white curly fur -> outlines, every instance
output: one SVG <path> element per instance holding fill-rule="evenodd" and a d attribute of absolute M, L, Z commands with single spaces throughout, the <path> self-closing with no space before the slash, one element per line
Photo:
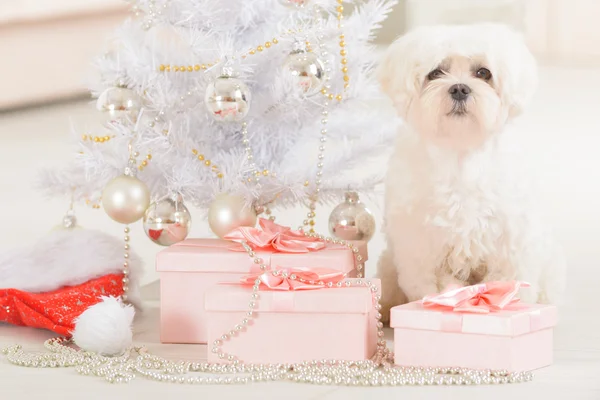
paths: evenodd
<path fill-rule="evenodd" d="M 465 285 L 481 281 L 516 279 L 530 282 L 533 288 L 522 290 L 521 297 L 526 302 L 555 302 L 562 291 L 564 262 L 561 252 L 541 223 L 525 175 L 526 164 L 517 157 L 519 137 L 511 125 L 512 119 L 520 113 L 534 94 L 537 80 L 535 61 L 518 35 L 501 25 L 483 24 L 464 26 L 440 26 L 419 28 L 398 39 L 389 49 L 379 69 L 379 77 L 382 87 L 391 98 L 398 113 L 407 122 L 399 134 L 386 179 L 385 218 L 388 245 L 379 262 L 378 273 L 383 285 L 383 302 L 386 308 L 441 291 L 449 284 Z M 471 92 L 464 105 L 466 114 L 451 114 L 456 104 L 449 94 L 450 87 L 457 83 L 469 85 Z M 476 71 L 482 67 L 491 70 L 492 79 L 488 81 L 476 76 Z M 438 68 L 445 72 L 429 80 L 429 72 Z"/>

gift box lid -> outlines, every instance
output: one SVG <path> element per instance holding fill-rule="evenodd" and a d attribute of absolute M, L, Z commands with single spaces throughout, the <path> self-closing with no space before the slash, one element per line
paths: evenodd
<path fill-rule="evenodd" d="M 344 287 L 338 288 L 335 287 L 311 290 L 260 290 L 255 309 L 256 312 L 281 312 L 333 314 L 367 314 L 373 309 L 373 297 L 371 291 L 365 287 Z M 248 310 L 252 292 L 251 287 L 232 284 L 219 284 L 209 289 L 205 294 L 205 310 L 220 312 L 244 312 Z M 372 281 L 378 284 L 376 280 Z"/>
<path fill-rule="evenodd" d="M 555 326 L 558 318 L 556 306 L 546 305 L 517 303 L 503 310 L 490 312 L 485 314 L 479 313 L 457 312 L 424 307 L 421 302 L 417 301 L 392 308 L 390 327 L 399 328 L 488 335 L 507 336 L 513 337 L 549 328 Z"/>
<path fill-rule="evenodd" d="M 158 252 L 156 259 L 156 270 L 160 272 L 215 272 L 248 273 L 250 268 L 254 265 L 253 260 L 239 243 L 218 239 L 187 239 Z M 270 250 L 264 251 L 259 249 L 255 252 L 257 256 L 263 258 L 266 264 L 272 267 L 334 267 L 344 272 L 351 272 L 354 268 L 354 256 L 348 248 L 328 243 L 324 249 L 302 253 L 287 253 Z M 363 258 L 363 262 L 367 260 L 367 247 L 365 241 L 356 241 L 355 244 Z"/>

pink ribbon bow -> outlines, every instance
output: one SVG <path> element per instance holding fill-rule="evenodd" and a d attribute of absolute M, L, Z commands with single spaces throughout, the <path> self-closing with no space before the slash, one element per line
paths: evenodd
<path fill-rule="evenodd" d="M 241 280 L 241 285 L 254 285 L 258 281 L 269 289 L 274 290 L 281 290 L 285 291 L 294 290 L 319 289 L 327 287 L 331 287 L 336 283 L 341 281 L 345 278 L 343 273 L 334 269 L 324 268 L 300 268 L 290 268 L 278 269 L 244 276 Z"/>
<path fill-rule="evenodd" d="M 529 283 L 518 281 L 513 281 L 505 282 L 495 281 L 457 288 L 451 288 L 445 291 L 440 294 L 425 296 L 421 302 L 424 307 L 449 309 L 450 311 L 459 312 L 486 313 L 501 310 L 511 305 L 520 301 L 517 296 L 518 292 L 521 287 L 529 287 Z"/>
<path fill-rule="evenodd" d="M 270 220 L 261 218 L 258 223 L 263 230 L 252 227 L 240 227 L 235 229 L 224 236 L 224 239 L 239 242 L 244 241 L 254 249 L 266 249 L 271 247 L 277 251 L 291 253 L 305 253 L 322 249 L 326 246 L 316 238 L 306 236 L 303 232 L 291 230 L 291 228 L 279 225 Z"/>

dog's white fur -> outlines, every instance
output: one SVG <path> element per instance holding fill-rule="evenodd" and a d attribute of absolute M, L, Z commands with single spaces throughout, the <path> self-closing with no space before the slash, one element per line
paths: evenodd
<path fill-rule="evenodd" d="M 523 290 L 520 297 L 526 302 L 555 302 L 563 289 L 563 260 L 561 252 L 541 223 L 524 175 L 524 163 L 518 163 L 513 151 L 519 140 L 510 123 L 530 101 L 537 85 L 537 70 L 534 58 L 516 33 L 501 25 L 477 24 L 479 25 L 422 27 L 406 34 L 391 45 L 380 66 L 378 73 L 382 88 L 390 97 L 400 117 L 405 121 L 392 156 L 386 181 L 385 231 L 388 245 L 379 262 L 378 275 L 382 280 L 384 312 L 395 305 L 441 291 L 450 284 L 466 285 L 482 281 L 519 279 L 530 283 L 532 288 Z M 448 89 L 457 82 L 471 87 L 464 115 L 451 115 L 454 104 Z M 488 82 L 474 74 L 479 68 L 487 68 L 493 75 Z M 440 67 L 445 72 L 437 79 L 428 80 L 428 73 Z"/>

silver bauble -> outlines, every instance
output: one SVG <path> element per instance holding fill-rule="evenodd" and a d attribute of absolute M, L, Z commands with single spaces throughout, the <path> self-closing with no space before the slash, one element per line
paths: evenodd
<path fill-rule="evenodd" d="M 176 195 L 171 198 L 165 198 L 157 202 L 150 205 L 144 214 L 143 223 L 144 230 L 147 236 L 155 243 L 164 246 L 169 246 L 185 239 L 189 234 L 191 227 L 191 215 L 184 203 L 181 195 Z"/>
<path fill-rule="evenodd" d="M 375 220 L 371 212 L 360 200 L 356 192 L 347 192 L 345 195 L 345 201 L 334 208 L 331 213 L 329 219 L 329 230 L 331 235 L 337 238 L 345 240 L 360 240 L 369 241 L 375 232 Z"/>
<path fill-rule="evenodd" d="M 66 229 L 72 229 L 76 227 L 77 227 L 77 219 L 73 213 L 67 213 L 63 218 L 63 227 Z"/>
<path fill-rule="evenodd" d="M 135 177 L 123 174 L 115 178 L 106 185 L 102 194 L 102 206 L 109 217 L 118 222 L 124 224 L 129 224 L 138 221 L 144 214 L 150 203 L 150 191 L 144 182 Z"/>
<path fill-rule="evenodd" d="M 278 0 L 280 1 L 278 2 L 287 7 L 294 8 L 302 8 L 306 6 L 309 2 L 309 0 Z"/>
<path fill-rule="evenodd" d="M 225 194 L 219 194 L 211 204 L 208 211 L 208 222 L 211 229 L 218 237 L 222 237 L 236 228 L 243 226 L 255 227 L 257 220 L 257 216 L 253 207 L 248 207 L 243 197 L 235 195 Z"/>
<path fill-rule="evenodd" d="M 141 108 L 141 101 L 139 96 L 132 90 L 125 87 L 118 86 L 106 89 L 99 97 L 97 101 L 97 109 L 108 114 L 112 120 L 120 119 L 126 117 L 127 117 L 135 121 Z"/>
<path fill-rule="evenodd" d="M 73 211 L 69 210 L 64 216 L 62 220 L 62 223 L 54 227 L 53 230 L 67 230 L 80 229 L 82 228 L 78 225 L 78 221 Z"/>
<path fill-rule="evenodd" d="M 326 80 L 326 76 L 324 63 L 314 53 L 303 50 L 295 50 L 286 58 L 285 66 L 290 72 L 292 77 L 304 94 L 308 96 L 314 95 L 320 92 L 324 85 Z"/>
<path fill-rule="evenodd" d="M 234 77 L 224 75 L 217 78 L 207 86 L 205 96 L 205 103 L 208 110 L 214 119 L 220 122 L 231 121 L 240 121 L 248 114 L 251 98 L 251 94 L 247 85 L 239 79 Z"/>

